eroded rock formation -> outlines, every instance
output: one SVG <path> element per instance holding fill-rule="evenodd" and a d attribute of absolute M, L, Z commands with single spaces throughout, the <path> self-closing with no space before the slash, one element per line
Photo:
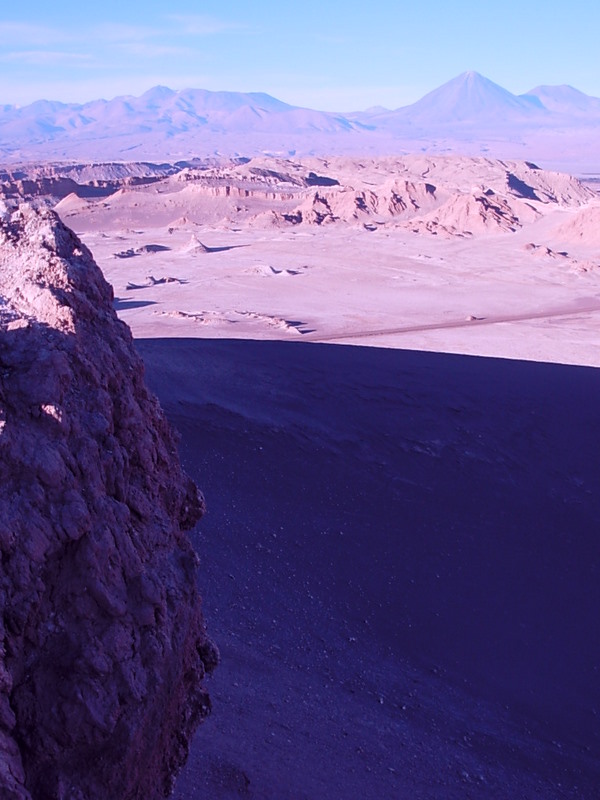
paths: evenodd
<path fill-rule="evenodd" d="M 186 534 L 203 513 L 203 498 L 180 468 L 173 435 L 155 398 L 144 388 L 142 363 L 134 352 L 130 333 L 112 311 L 112 292 L 86 248 L 53 212 L 25 208 L 2 212 L 0 231 L 0 668 L 0 796 L 5 800 L 149 800 L 166 796 L 187 753 L 188 740 L 211 706 L 202 678 L 215 667 L 218 653 L 206 635 L 196 584 L 197 557 Z"/>

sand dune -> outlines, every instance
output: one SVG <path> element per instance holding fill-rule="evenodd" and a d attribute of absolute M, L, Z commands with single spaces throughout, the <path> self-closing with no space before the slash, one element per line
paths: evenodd
<path fill-rule="evenodd" d="M 55 205 L 55 209 L 60 215 L 65 215 L 75 211 L 80 211 L 86 207 L 87 203 L 86 201 L 73 192 L 70 193 Z"/>
<path fill-rule="evenodd" d="M 586 207 L 573 214 L 571 218 L 559 225 L 552 234 L 553 239 L 565 242 L 570 242 L 592 246 L 596 248 L 600 247 L 600 205 L 594 204 Z"/>

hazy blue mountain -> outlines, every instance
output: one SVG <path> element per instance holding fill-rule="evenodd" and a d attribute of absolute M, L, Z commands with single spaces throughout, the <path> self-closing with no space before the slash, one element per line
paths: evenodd
<path fill-rule="evenodd" d="M 600 101 L 568 86 L 540 86 L 518 97 L 477 72 L 464 72 L 414 103 L 392 111 L 376 106 L 361 112 L 337 114 L 293 106 L 265 93 L 217 92 L 191 88 L 179 91 L 158 85 L 139 96 L 123 96 L 77 104 L 41 100 L 26 106 L 0 105 L 0 159 L 11 161 L 36 159 L 83 160 L 108 159 L 124 160 L 183 159 L 196 156 L 273 154 L 395 154 L 417 150 L 432 152 L 455 152 L 541 160 L 564 166 L 585 160 L 587 169 L 597 171 L 596 163 L 600 163 L 600 146 L 597 135 Z"/>
<path fill-rule="evenodd" d="M 556 86 L 542 85 L 532 89 L 519 97 L 537 99 L 550 111 L 562 114 L 575 115 L 600 115 L 600 98 L 590 96 L 568 85 L 560 85 Z"/>
<path fill-rule="evenodd" d="M 429 93 L 415 103 L 384 114 L 378 114 L 371 122 L 380 125 L 408 124 L 428 127 L 483 123 L 521 123 L 543 118 L 547 114 L 547 110 L 538 98 L 517 96 L 476 72 L 470 71 L 458 76 Z"/>
<path fill-rule="evenodd" d="M 358 124 L 338 115 L 292 106 L 264 93 L 213 92 L 199 89 L 188 89 L 176 92 L 166 87 L 156 86 L 138 97 L 122 96 L 109 100 L 96 100 L 82 105 L 39 101 L 23 107 L 5 106 L 0 112 L 0 141 L 10 139 L 16 146 L 25 144 L 34 133 L 31 122 L 37 123 L 37 135 L 53 140 L 67 136 L 75 128 L 95 138 L 103 138 L 107 135 L 128 135 L 135 131 L 151 134 L 161 131 L 169 136 L 205 126 L 215 131 L 248 130 L 273 131 L 296 133 L 303 130 L 318 131 L 341 131 L 355 129 Z"/>

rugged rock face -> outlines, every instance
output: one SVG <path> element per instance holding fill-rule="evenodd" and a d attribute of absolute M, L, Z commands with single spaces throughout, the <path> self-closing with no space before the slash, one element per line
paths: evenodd
<path fill-rule="evenodd" d="M 217 651 L 206 635 L 196 587 L 197 558 L 185 533 L 203 514 L 203 497 L 181 470 L 173 437 L 156 399 L 144 388 L 142 363 L 134 352 L 130 333 L 112 311 L 112 292 L 86 248 L 53 212 L 25 208 L 2 212 L 0 238 L 0 584 L 0 796 L 6 800 L 106 800 L 165 797 L 171 789 L 174 775 L 186 757 L 189 738 L 211 705 L 201 679 L 218 663 Z"/>

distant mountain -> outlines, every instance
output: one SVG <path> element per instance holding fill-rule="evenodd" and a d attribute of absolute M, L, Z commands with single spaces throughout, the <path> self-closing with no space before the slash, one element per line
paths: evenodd
<path fill-rule="evenodd" d="M 291 105 L 264 93 L 216 92 L 198 89 L 175 90 L 159 85 L 138 96 L 123 96 L 76 105 L 42 100 L 23 107 L 0 105 L 0 160 L 9 163 L 32 160 L 88 161 L 93 160 L 177 160 L 211 156 L 248 156 L 264 153 L 281 156 L 308 154 L 394 155 L 415 151 L 471 154 L 531 160 L 561 169 L 600 172 L 600 139 L 597 135 L 600 113 L 600 99 L 588 96 L 569 86 L 539 86 L 522 95 L 515 95 L 476 72 L 464 72 L 414 103 L 392 111 L 379 107 L 349 114 L 329 113 Z"/>
<path fill-rule="evenodd" d="M 590 96 L 568 85 L 551 86 L 543 85 L 534 88 L 520 97 L 538 100 L 548 110 L 559 114 L 580 115 L 600 115 L 600 98 Z"/>
<path fill-rule="evenodd" d="M 536 118 L 542 118 L 546 110 L 538 98 L 517 96 L 476 72 L 470 71 L 462 74 L 429 93 L 415 103 L 385 114 L 377 114 L 378 125 L 386 124 L 390 125 L 407 124 L 430 127 L 460 124 L 502 123 L 529 122 Z"/>
<path fill-rule="evenodd" d="M 173 140 L 182 139 L 182 145 L 189 147 L 190 133 L 202 149 L 202 138 L 208 143 L 209 149 L 218 148 L 218 135 L 258 133 L 289 137 L 316 133 L 333 134 L 362 129 L 362 124 L 339 115 L 292 106 L 264 93 L 214 92 L 190 88 L 179 92 L 158 85 L 139 97 L 122 96 L 109 100 L 98 100 L 83 104 L 68 104 L 39 101 L 24 107 L 8 106 L 0 107 L 0 150 L 5 153 L 35 150 L 59 153 L 68 145 L 65 154 L 73 145 L 78 153 L 86 149 L 93 152 L 93 143 L 97 143 L 105 152 L 108 139 L 113 141 L 113 150 L 146 148 L 153 153 L 163 150 L 167 156 Z M 240 137 L 239 146 L 243 149 L 244 140 Z"/>

